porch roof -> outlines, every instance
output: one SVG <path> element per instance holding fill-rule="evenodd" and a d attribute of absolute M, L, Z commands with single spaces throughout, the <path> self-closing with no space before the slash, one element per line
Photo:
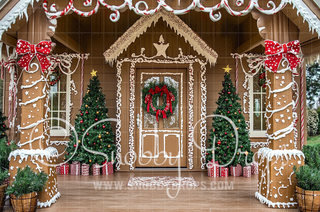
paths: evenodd
<path fill-rule="evenodd" d="M 139 37 L 147 31 L 147 29 L 158 22 L 161 17 L 165 23 L 174 30 L 177 35 L 184 37 L 185 41 L 189 43 L 198 54 L 206 58 L 210 65 L 215 65 L 218 55 L 215 51 L 204 42 L 192 29 L 177 16 L 173 13 L 169 12 L 162 8 L 158 12 L 153 15 L 145 16 L 142 17 L 137 21 L 120 37 L 117 40 L 108 50 L 104 52 L 103 56 L 104 55 L 106 62 L 112 65 L 119 55 L 124 51 Z"/>

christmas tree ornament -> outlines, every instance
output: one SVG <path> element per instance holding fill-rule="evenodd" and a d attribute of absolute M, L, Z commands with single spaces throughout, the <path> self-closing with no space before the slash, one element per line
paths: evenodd
<path fill-rule="evenodd" d="M 103 125 L 102 128 L 105 129 L 105 125 Z"/>
<path fill-rule="evenodd" d="M 91 90 L 87 90 L 87 93 L 91 92 L 89 91 Z"/>
<path fill-rule="evenodd" d="M 106 134 L 108 135 L 109 133 L 107 130 Z"/>
<path fill-rule="evenodd" d="M 93 145 L 96 145 L 96 143 L 93 143 Z"/>
<path fill-rule="evenodd" d="M 221 143 L 220 139 L 217 143 L 218 143 L 219 146 Z"/>
<path fill-rule="evenodd" d="M 83 116 L 83 113 L 79 114 L 82 116 Z"/>
<path fill-rule="evenodd" d="M 75 147 L 76 147 L 76 144 L 72 145 Z"/>
<path fill-rule="evenodd" d="M 81 140 L 78 140 L 78 143 L 81 143 Z"/>
<path fill-rule="evenodd" d="M 230 94 L 230 91 L 227 93 Z"/>
<path fill-rule="evenodd" d="M 96 119 L 95 117 L 95 121 L 98 121 L 97 117 Z"/>
<path fill-rule="evenodd" d="M 88 105 L 85 105 L 85 107 L 88 107 Z"/>
<path fill-rule="evenodd" d="M 85 134 L 88 136 L 89 136 L 89 133 Z"/>
<path fill-rule="evenodd" d="M 110 148 L 110 145 L 108 145 L 108 148 Z"/>
<path fill-rule="evenodd" d="M 247 150 L 245 153 L 246 156 L 249 154 Z"/>
<path fill-rule="evenodd" d="M 99 114 L 99 111 L 97 111 L 96 114 Z"/>
<path fill-rule="evenodd" d="M 83 120 L 80 120 L 80 123 L 83 123 Z"/>
<path fill-rule="evenodd" d="M 88 111 L 85 111 L 86 114 L 88 114 Z M 87 106 L 86 105 L 86 107 L 87 107 Z"/>
<path fill-rule="evenodd" d="M 100 133 L 98 137 L 101 138 L 101 137 Z"/>

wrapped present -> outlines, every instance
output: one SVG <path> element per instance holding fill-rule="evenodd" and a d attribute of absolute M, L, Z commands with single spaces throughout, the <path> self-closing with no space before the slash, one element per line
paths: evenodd
<path fill-rule="evenodd" d="M 230 176 L 239 177 L 241 175 L 242 171 L 242 167 L 240 164 L 236 166 L 231 166 L 230 169 Z"/>
<path fill-rule="evenodd" d="M 108 162 L 107 164 L 108 170 L 108 174 L 113 174 L 113 163 L 112 162 Z"/>
<path fill-rule="evenodd" d="M 228 167 L 221 167 L 220 170 L 220 177 L 228 177 L 229 173 L 229 171 Z"/>
<path fill-rule="evenodd" d="M 214 161 L 209 161 L 208 164 L 208 176 L 211 177 L 219 177 L 219 165 L 218 161 L 212 162 Z"/>
<path fill-rule="evenodd" d="M 59 165 L 57 166 L 56 167 L 56 174 L 60 174 L 61 170 L 61 166 Z"/>
<path fill-rule="evenodd" d="M 249 178 L 250 176 L 251 178 L 251 166 L 250 165 L 248 166 L 243 167 L 243 177 Z"/>
<path fill-rule="evenodd" d="M 73 161 L 71 165 L 71 175 L 80 175 L 80 168 L 81 170 L 80 166 L 80 162 L 78 161 Z"/>
<path fill-rule="evenodd" d="M 242 166 L 239 164 L 237 164 L 237 169 L 238 173 L 237 174 L 238 176 L 242 176 L 243 172 Z"/>
<path fill-rule="evenodd" d="M 63 175 L 68 175 L 69 173 L 69 164 L 67 163 L 65 163 L 61 165 L 60 174 Z"/>
<path fill-rule="evenodd" d="M 89 174 L 89 168 L 90 168 L 89 164 L 87 164 L 83 163 L 81 167 L 82 171 L 81 169 L 82 173 L 83 176 L 88 176 Z"/>
<path fill-rule="evenodd" d="M 94 163 L 92 167 L 93 171 L 93 175 L 95 176 L 100 175 L 100 165 L 97 163 L 95 163 L 95 165 Z"/>
<path fill-rule="evenodd" d="M 252 162 L 251 165 L 251 174 L 253 175 L 257 175 L 258 173 L 258 162 Z"/>

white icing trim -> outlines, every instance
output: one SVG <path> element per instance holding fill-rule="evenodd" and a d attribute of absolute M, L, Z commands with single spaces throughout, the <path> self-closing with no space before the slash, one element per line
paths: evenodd
<path fill-rule="evenodd" d="M 166 9 L 161 8 L 155 15 L 151 16 L 145 16 L 141 18 L 137 21 L 120 37 L 117 40 L 108 50 L 104 52 L 103 56 L 104 55 L 106 62 L 112 65 L 113 63 L 122 52 L 126 50 L 131 43 L 135 42 L 136 39 L 146 32 L 148 28 L 155 24 L 162 18 L 174 31 L 178 35 L 182 36 L 198 54 L 204 56 L 211 65 L 215 65 L 218 54 L 203 41 L 193 30 L 178 17 L 174 14 L 165 10 Z"/>
<path fill-rule="evenodd" d="M 24 146 L 24 145 L 32 143 L 36 140 L 42 139 L 46 138 L 42 135 L 40 136 L 39 136 L 22 144 L 21 145 L 20 140 L 17 144 L 17 146 L 20 147 Z"/>
<path fill-rule="evenodd" d="M 39 156 L 41 157 L 41 159 L 42 161 L 44 156 L 48 160 L 50 160 L 51 157 L 58 157 L 58 152 L 56 148 L 52 147 L 49 147 L 45 149 L 34 149 L 30 150 L 26 149 L 21 149 L 15 150 L 11 152 L 8 158 L 9 161 L 11 161 L 11 158 L 14 157 L 14 161 L 15 161 L 17 156 L 20 156 L 21 160 L 21 162 L 24 160 L 28 161 L 27 160 L 27 159 L 30 155 L 32 159 L 34 156 L 37 161 Z"/>
<path fill-rule="evenodd" d="M 272 206 L 274 209 L 277 205 L 278 208 L 281 208 L 281 206 L 284 208 L 290 208 L 291 206 L 293 207 L 299 203 L 295 202 L 287 202 L 289 203 L 281 202 L 271 202 L 271 201 L 267 199 L 258 192 L 257 193 L 256 191 L 255 196 L 262 204 L 267 204 L 269 208 L 270 207 Z"/>
<path fill-rule="evenodd" d="M 42 77 L 38 80 L 34 81 L 29 85 L 21 85 L 21 89 L 30 88 L 42 81 L 47 81 L 43 75 L 40 76 Z"/>
<path fill-rule="evenodd" d="M 61 197 L 61 196 L 60 192 L 57 192 L 51 199 L 46 201 L 47 202 L 42 202 L 38 201 L 37 203 L 38 207 L 42 208 L 43 207 L 49 207 L 54 203 L 56 202 L 59 197 Z"/>
<path fill-rule="evenodd" d="M 253 148 L 265 147 L 269 146 L 269 143 L 267 142 L 251 142 L 250 144 L 252 149 Z"/>
<path fill-rule="evenodd" d="M 26 17 L 26 21 L 28 21 L 28 17 L 27 10 L 30 3 L 32 7 L 33 6 L 34 0 L 19 0 L 16 5 L 12 7 L 10 11 L 0 20 L 0 40 L 2 40 L 2 36 L 4 32 L 11 28 L 11 25 L 15 23 L 17 18 L 19 17 L 19 20 L 23 18 L 24 16 Z M 38 2 L 39 2 L 39 0 L 35 0 Z"/>
<path fill-rule="evenodd" d="M 41 120 L 40 120 L 35 123 L 33 123 L 25 127 L 21 127 L 20 125 L 17 126 L 18 130 L 19 131 L 29 129 L 34 127 L 47 120 L 43 119 Z"/>
<path fill-rule="evenodd" d="M 297 156 L 301 161 L 301 157 L 305 158 L 305 157 L 302 151 L 294 149 L 290 150 L 273 150 L 269 148 L 263 147 L 265 148 L 260 148 L 258 151 L 258 158 L 262 157 L 263 159 L 266 158 L 270 161 L 271 161 L 273 157 L 276 157 L 276 161 L 277 160 L 281 157 L 282 161 L 284 156 L 288 161 L 288 159 L 291 160 L 292 156 L 293 156 L 295 160 Z"/>

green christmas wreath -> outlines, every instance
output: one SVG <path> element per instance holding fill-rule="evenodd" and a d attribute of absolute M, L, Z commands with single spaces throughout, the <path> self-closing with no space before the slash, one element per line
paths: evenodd
<path fill-rule="evenodd" d="M 58 66 L 51 72 L 53 73 L 49 76 L 50 82 L 49 80 L 49 85 L 52 86 L 56 84 L 60 79 L 61 77 L 60 68 Z"/>
<path fill-rule="evenodd" d="M 159 116 L 165 119 L 169 117 L 173 114 L 178 102 L 177 94 L 177 90 L 175 88 L 164 83 L 160 83 L 156 84 L 151 82 L 148 86 L 142 89 L 142 105 L 145 111 L 151 114 L 156 116 L 157 121 L 159 121 Z M 156 104 L 157 100 L 160 97 L 164 98 L 163 99 L 163 104 L 159 106 Z"/>

